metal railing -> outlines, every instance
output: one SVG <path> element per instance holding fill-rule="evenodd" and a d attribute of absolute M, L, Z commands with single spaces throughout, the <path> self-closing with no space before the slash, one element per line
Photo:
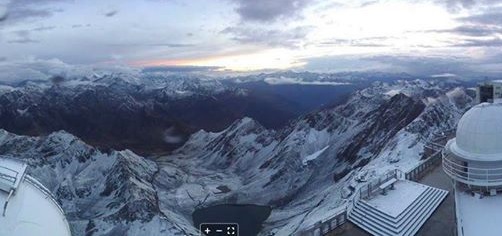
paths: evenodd
<path fill-rule="evenodd" d="M 418 164 L 405 174 L 405 179 L 413 181 L 417 181 L 424 177 L 428 172 L 441 163 L 441 151 L 437 151 L 425 160 L 422 162 Z"/>
<path fill-rule="evenodd" d="M 443 155 L 443 169 L 447 175 L 454 179 L 463 183 L 471 185 L 484 186 L 497 186 L 502 185 L 502 167 L 496 168 L 492 168 L 488 167 L 484 168 L 480 167 L 473 167 L 469 166 L 461 161 L 455 160 L 455 157 L 450 152 L 444 152 Z"/>
<path fill-rule="evenodd" d="M 379 191 L 379 186 L 383 183 L 393 178 L 399 178 L 403 173 L 399 170 L 395 169 L 387 172 L 378 178 L 367 183 L 362 186 L 355 191 L 351 199 L 346 208 L 326 220 L 320 221 L 313 225 L 303 230 L 295 235 L 302 235 L 311 236 L 324 235 L 342 225 L 348 220 L 348 216 L 359 200 L 363 197 L 369 197 Z"/>
<path fill-rule="evenodd" d="M 306 236 L 320 236 L 326 234 L 340 226 L 344 224 L 347 220 L 347 211 L 345 208 L 344 210 L 336 214 L 332 217 L 324 221 L 320 221 L 313 225 L 303 230 L 299 233 L 295 234 L 297 235 Z"/>
<path fill-rule="evenodd" d="M 393 178 L 399 179 L 402 174 L 401 170 L 395 169 L 392 170 L 388 171 L 384 174 L 378 178 L 370 181 L 366 184 L 360 187 L 359 190 L 359 194 L 360 198 L 364 199 L 368 199 L 377 194 L 380 190 L 380 185 L 381 185 L 386 182 Z"/>

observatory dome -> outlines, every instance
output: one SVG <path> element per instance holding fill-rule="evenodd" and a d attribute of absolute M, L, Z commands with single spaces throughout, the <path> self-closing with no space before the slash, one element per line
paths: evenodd
<path fill-rule="evenodd" d="M 457 127 L 456 138 L 450 150 L 467 159 L 473 159 L 483 161 L 495 161 L 502 160 L 502 103 L 483 103 L 475 106 L 465 113 L 460 120 Z"/>

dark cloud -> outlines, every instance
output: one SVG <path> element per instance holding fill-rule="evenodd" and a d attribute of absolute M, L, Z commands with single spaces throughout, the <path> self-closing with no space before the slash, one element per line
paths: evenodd
<path fill-rule="evenodd" d="M 54 12 L 53 10 L 49 9 L 36 9 L 26 8 L 22 7 L 24 8 L 10 8 L 8 12 L 8 21 L 13 22 L 17 22 L 25 20 L 30 20 L 34 19 L 47 18 L 52 16 Z"/>
<path fill-rule="evenodd" d="M 443 30 L 433 30 L 427 32 L 446 33 L 450 33 L 462 36 L 467 36 L 472 38 L 459 43 L 455 42 L 453 46 L 479 47 L 486 46 L 499 46 L 499 40 L 498 36 L 502 33 L 502 7 L 492 7 L 482 13 L 472 15 L 465 17 L 457 18 L 458 21 L 464 24 L 454 28 Z M 483 1 L 478 1 L 471 4 L 475 4 L 488 6 L 494 2 L 490 3 Z M 485 39 L 491 36 L 492 39 Z"/>
<path fill-rule="evenodd" d="M 368 1 L 361 4 L 360 7 L 365 7 L 376 4 L 376 3 L 380 3 L 379 2 L 378 0 L 373 0 L 375 1 Z"/>
<path fill-rule="evenodd" d="M 488 25 L 495 26 L 501 26 L 502 24 L 502 8 L 498 8 L 496 9 L 492 9 L 491 11 L 480 14 L 470 16 L 461 18 L 458 19 L 461 21 L 476 24 Z"/>
<path fill-rule="evenodd" d="M 463 25 L 452 29 L 442 30 L 435 30 L 429 31 L 427 32 L 446 33 L 451 33 L 459 35 L 477 37 L 491 36 L 495 34 L 499 34 L 502 33 L 502 28 L 497 26 L 483 25 Z"/>
<path fill-rule="evenodd" d="M 65 81 L 65 78 L 63 76 L 59 75 L 54 75 L 50 77 L 49 80 L 50 81 L 54 84 L 56 85 L 60 84 Z"/>
<path fill-rule="evenodd" d="M 369 38 L 351 39 L 339 39 L 337 38 L 326 41 L 320 42 L 320 46 L 343 46 L 362 47 L 388 47 L 393 45 L 384 42 L 390 37 L 367 37 Z"/>
<path fill-rule="evenodd" d="M 75 28 L 89 27 L 92 25 L 90 24 L 85 24 L 87 25 L 79 24 L 75 24 L 70 27 Z"/>
<path fill-rule="evenodd" d="M 470 78 L 496 75 L 500 67 L 496 67 L 489 69 L 482 67 L 486 63 L 494 63 L 466 57 L 442 56 L 415 56 L 393 55 L 363 56 L 345 56 L 336 56 L 320 57 L 307 59 L 304 68 L 307 70 L 316 71 L 374 71 L 398 73 L 407 73 L 412 75 L 428 77 L 436 75 L 454 74 L 464 78 Z M 498 60 L 500 61 L 501 57 L 495 57 L 492 61 Z"/>
<path fill-rule="evenodd" d="M 2 5 L 0 5 L 0 22 L 1 22 L 7 19 L 7 15 L 8 16 L 6 7 Z"/>
<path fill-rule="evenodd" d="M 292 29 L 279 30 L 277 29 L 268 29 L 249 27 L 228 27 L 220 33 L 228 34 L 232 36 L 232 39 L 241 43 L 259 44 L 271 46 L 297 47 L 300 46 L 303 40 L 313 27 L 308 26 L 296 27 Z"/>
<path fill-rule="evenodd" d="M 29 30 L 19 30 L 14 32 L 17 38 L 9 40 L 7 42 L 12 44 L 13 43 L 20 44 L 39 43 L 39 41 L 32 38 L 31 35 L 31 31 Z"/>
<path fill-rule="evenodd" d="M 106 17 L 111 17 L 115 16 L 118 12 L 117 10 L 113 10 L 113 11 L 108 12 L 104 14 Z"/>
<path fill-rule="evenodd" d="M 143 73 L 156 72 L 203 72 L 214 71 L 219 69 L 223 69 L 221 67 L 213 66 L 156 66 L 154 67 L 147 67 L 142 70 Z"/>
<path fill-rule="evenodd" d="M 445 7 L 448 11 L 453 12 L 458 12 L 461 10 L 465 9 L 470 10 L 479 7 L 487 9 L 494 7 L 500 3 L 500 1 L 498 0 L 424 0 L 427 1 L 431 1 L 437 4 Z"/>
<path fill-rule="evenodd" d="M 28 38 L 24 38 L 22 39 L 8 40 L 7 42 L 11 44 L 26 44 L 35 43 L 39 43 L 40 41 Z"/>
<path fill-rule="evenodd" d="M 451 12 L 456 12 L 464 8 L 470 8 L 474 6 L 477 2 L 474 0 L 435 0 L 436 3 L 444 6 Z"/>
<path fill-rule="evenodd" d="M 176 48 L 191 47 L 195 46 L 195 44 L 191 44 L 177 43 L 155 43 L 153 44 L 146 44 L 144 45 L 151 46 L 168 47 Z"/>
<path fill-rule="evenodd" d="M 267 22 L 274 21 L 280 18 L 289 18 L 298 17 L 302 11 L 307 5 L 312 0 L 234 0 L 238 5 L 236 11 L 240 16 L 242 20 L 247 21 Z"/>
<path fill-rule="evenodd" d="M 15 38 L 9 40 L 6 42 L 13 44 L 23 44 L 38 43 L 41 41 L 34 39 L 33 40 L 32 33 L 35 32 L 49 31 L 57 28 L 54 26 L 40 26 L 42 27 L 38 27 L 26 30 L 20 30 L 14 31 Z"/>
<path fill-rule="evenodd" d="M 62 12 L 63 10 L 56 8 L 50 6 L 51 3 L 64 2 L 69 2 L 72 0 L 13 0 L 7 6 L 7 19 L 10 23 L 14 23 L 26 20 L 35 20 L 43 18 L 48 18 L 52 16 L 57 12 Z"/>
<path fill-rule="evenodd" d="M 15 0 L 11 2 L 13 3 L 11 4 L 28 5 L 42 5 L 50 3 L 65 2 L 71 2 L 74 0 Z"/>
<path fill-rule="evenodd" d="M 191 47 L 196 46 L 195 44 L 175 43 L 116 43 L 114 44 L 107 44 L 108 46 L 125 47 L 146 47 L 144 46 L 151 47 L 161 47 L 180 48 Z"/>
<path fill-rule="evenodd" d="M 468 39 L 461 43 L 456 44 L 453 46 L 462 47 L 501 47 L 502 45 L 502 39 L 497 37 L 490 39 Z"/>
<path fill-rule="evenodd" d="M 438 56 L 391 56 L 385 55 L 383 56 L 377 56 L 364 58 L 364 60 L 376 62 L 381 64 L 385 64 L 394 71 L 409 73 L 415 75 L 428 76 L 446 73 L 469 76 L 478 73 L 469 67 L 475 63 L 470 58 Z"/>
<path fill-rule="evenodd" d="M 48 31 L 52 30 L 56 28 L 55 26 L 43 26 L 41 27 L 33 28 L 32 31 Z"/>

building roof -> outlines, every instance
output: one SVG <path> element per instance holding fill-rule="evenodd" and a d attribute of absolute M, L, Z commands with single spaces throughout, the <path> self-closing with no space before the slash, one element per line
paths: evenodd
<path fill-rule="evenodd" d="M 451 151 L 460 156 L 467 159 L 471 159 L 481 161 L 497 161 L 502 160 L 502 103 L 483 103 L 473 107 L 463 115 L 458 124 L 457 129 L 456 138 L 451 146 Z"/>
<path fill-rule="evenodd" d="M 63 211 L 47 189 L 35 179 L 25 174 L 26 164 L 15 160 L 0 158 L 0 169 L 4 169 L 4 172 L 9 172 L 4 168 L 12 169 L 11 176 L 18 176 L 12 181 L 4 175 L 0 177 L 0 181 L 10 184 L 4 186 L 15 186 L 15 188 L 11 188 L 6 191 L 0 188 L 0 235 L 18 236 L 31 235 L 71 236 L 71 232 Z"/>

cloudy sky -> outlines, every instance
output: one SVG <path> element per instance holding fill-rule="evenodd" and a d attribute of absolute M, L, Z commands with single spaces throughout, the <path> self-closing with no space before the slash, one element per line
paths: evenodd
<path fill-rule="evenodd" d="M 0 0 L 0 69 L 37 67 L 33 70 L 52 70 L 44 67 L 67 67 L 75 65 L 98 67 L 111 67 L 115 66 L 138 68 L 154 66 L 167 66 L 171 68 L 202 68 L 238 71 L 251 71 L 273 69 L 290 69 L 329 72 L 336 71 L 371 70 L 405 72 L 423 75 L 452 74 L 474 74 L 479 73 L 496 75 L 502 71 L 502 1 L 490 0 L 271 0 L 87 0 Z M 23 71 L 29 77 L 33 71 Z"/>

